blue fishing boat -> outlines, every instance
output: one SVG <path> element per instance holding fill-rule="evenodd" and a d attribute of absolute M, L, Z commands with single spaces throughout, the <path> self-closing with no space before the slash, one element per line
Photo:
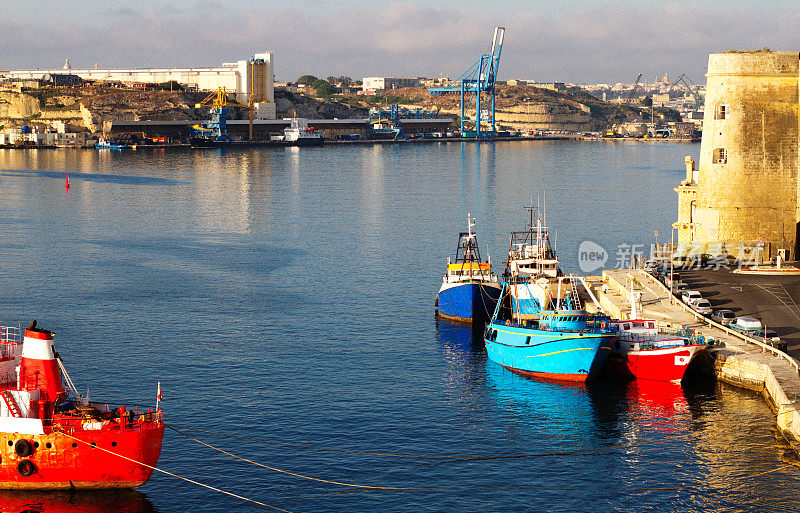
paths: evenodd
<path fill-rule="evenodd" d="M 442 285 L 437 295 L 436 303 L 438 315 L 448 319 L 463 322 L 485 321 L 489 319 L 493 313 L 502 288 L 496 275 L 492 274 L 490 258 L 487 262 L 482 262 L 477 242 L 476 234 L 471 231 L 474 224 L 468 213 L 468 232 L 460 232 L 454 263 L 448 258 L 447 271 L 444 276 Z"/>
<path fill-rule="evenodd" d="M 611 327 L 610 319 L 604 315 L 592 315 L 580 307 L 575 278 L 559 277 L 560 285 L 570 292 L 563 302 L 559 299 L 539 311 L 535 319 L 522 318 L 512 301 L 511 284 L 505 284 L 497 307 L 484 335 L 484 341 L 489 359 L 517 373 L 537 378 L 561 381 L 584 382 L 596 376 L 600 371 L 617 336 Z"/>

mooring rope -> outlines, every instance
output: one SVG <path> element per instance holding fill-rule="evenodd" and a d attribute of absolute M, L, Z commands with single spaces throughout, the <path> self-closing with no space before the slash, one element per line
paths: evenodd
<path fill-rule="evenodd" d="M 166 425 L 172 430 L 196 442 L 237 459 L 250 463 L 254 465 L 274 471 L 308 480 L 341 486 L 365 489 L 384 490 L 433 490 L 433 488 L 427 487 L 393 487 L 355 484 L 323 479 L 292 472 L 263 464 L 243 457 L 224 450 L 202 441 L 183 432 L 170 425 Z"/>
<path fill-rule="evenodd" d="M 540 487 L 524 488 L 494 488 L 469 486 L 459 487 L 440 487 L 386 486 L 364 485 L 345 483 L 313 477 L 274 468 L 234 454 L 185 434 L 171 426 L 167 426 L 182 435 L 194 441 L 235 458 L 255 465 L 282 473 L 314 481 L 361 489 L 361 491 L 394 490 L 401 491 L 451 492 L 460 490 L 481 491 L 540 491 L 544 490 L 557 491 L 573 491 L 606 490 L 607 487 L 598 488 L 586 487 L 569 487 L 544 489 Z M 639 489 L 656 490 L 679 490 L 697 487 L 682 485 L 680 486 L 643 487 Z"/>
<path fill-rule="evenodd" d="M 456 488 L 400 486 L 385 486 L 348 483 L 313 477 L 277 468 L 257 462 L 230 452 L 193 437 L 183 432 L 172 425 L 165 425 L 169 428 L 181 435 L 200 444 L 239 460 L 273 471 L 313 481 L 366 490 L 386 490 L 451 491 Z M 570 455 L 595 452 L 606 450 L 645 445 L 653 440 L 644 439 L 639 442 L 614 446 L 568 451 L 562 451 L 543 453 L 511 455 L 470 456 L 466 457 L 454 456 L 441 456 L 437 458 L 441 461 L 432 464 L 443 463 L 447 461 L 460 460 L 468 461 L 477 460 L 488 460 L 510 458 L 521 458 L 535 456 L 547 456 Z M 482 488 L 470 487 L 468 489 L 488 491 L 523 491 L 527 488 Z M 689 435 L 688 432 L 666 438 L 675 438 Z M 221 435 L 240 439 L 244 438 L 231 435 Z M 368 453 L 372 454 L 382 454 L 380 453 Z"/>
<path fill-rule="evenodd" d="M 164 425 L 186 437 L 217 450 L 222 450 L 195 439 L 180 430 L 200 432 L 211 435 L 253 442 L 305 449 L 352 454 L 415 459 L 426 459 L 460 461 L 531 458 L 536 457 L 563 456 L 633 447 L 684 437 L 692 436 L 692 433 L 679 433 L 658 438 L 643 438 L 635 442 L 603 447 L 534 453 L 526 453 L 506 455 L 445 455 L 423 454 L 404 454 L 363 451 L 329 448 L 251 438 L 171 424 Z"/>
<path fill-rule="evenodd" d="M 291 513 L 290 511 L 274 506 L 246 497 L 202 483 L 180 475 L 170 472 L 128 457 L 110 450 L 94 445 L 93 448 L 97 449 L 153 470 L 191 483 L 235 498 L 249 502 L 275 510 L 287 513 Z M 93 445 L 81 439 L 64 432 L 60 432 L 65 436 L 73 439 L 87 445 Z"/>

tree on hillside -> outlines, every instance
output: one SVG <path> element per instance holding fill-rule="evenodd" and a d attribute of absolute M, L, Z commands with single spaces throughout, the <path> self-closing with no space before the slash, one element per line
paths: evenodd
<path fill-rule="evenodd" d="M 349 86 L 353 82 L 351 78 L 348 76 L 341 76 L 336 80 L 343 86 Z"/>
<path fill-rule="evenodd" d="M 317 96 L 328 96 L 332 95 L 335 91 L 335 87 L 325 80 L 318 79 L 311 83 L 311 87 L 316 91 Z"/>
<path fill-rule="evenodd" d="M 328 76 L 327 79 L 326 79 L 329 84 L 334 85 L 335 85 L 337 81 L 336 77 L 332 76 Z"/>
<path fill-rule="evenodd" d="M 317 82 L 318 78 L 312 75 L 304 75 L 300 77 L 299 77 L 297 81 L 297 83 L 302 84 L 307 86 L 313 84 L 316 80 Z"/>
<path fill-rule="evenodd" d="M 159 89 L 167 91 L 183 91 L 183 86 L 176 81 L 172 80 L 173 81 L 164 82 L 158 85 Z"/>

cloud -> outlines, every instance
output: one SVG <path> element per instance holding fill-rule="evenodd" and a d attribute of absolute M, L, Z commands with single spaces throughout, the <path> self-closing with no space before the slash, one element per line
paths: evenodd
<path fill-rule="evenodd" d="M 630 81 L 641 71 L 647 81 L 668 72 L 675 75 L 685 72 L 701 83 L 709 54 L 734 48 L 800 49 L 800 40 L 794 28 L 800 20 L 799 9 L 716 9 L 684 3 L 629 5 L 578 8 L 562 12 L 519 9 L 513 12 L 493 10 L 470 3 L 468 8 L 443 7 L 417 0 L 384 4 L 353 0 L 347 3 L 297 2 L 283 4 L 204 2 L 158 5 L 127 4 L 123 7 L 95 10 L 76 17 L 64 12 L 61 24 L 58 12 L 37 17 L 35 12 L 0 21 L 0 44 L 6 50 L 0 58 L 0 68 L 37 68 L 60 67 L 68 56 L 72 66 L 130 67 L 214 66 L 267 50 L 275 51 L 277 79 L 291 80 L 302 74 L 366 76 L 395 75 L 456 76 L 490 48 L 493 27 L 497 24 L 507 27 L 500 78 L 530 78 L 542 81 L 600 82 Z M 59 9 L 49 2 L 46 9 Z"/>

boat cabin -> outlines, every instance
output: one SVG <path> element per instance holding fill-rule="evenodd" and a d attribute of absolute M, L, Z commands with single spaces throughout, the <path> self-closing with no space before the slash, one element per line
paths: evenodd
<path fill-rule="evenodd" d="M 539 329 L 547 329 L 557 331 L 582 331 L 588 328 L 587 323 L 589 315 L 586 310 L 542 310 L 539 315 Z"/>
<path fill-rule="evenodd" d="M 549 230 L 543 223 L 543 218 L 537 208 L 526 207 L 530 215 L 528 230 L 511 232 L 507 264 L 505 275 L 513 277 L 519 277 L 544 276 L 554 278 L 561 275 L 555 250 L 549 238 Z"/>
<path fill-rule="evenodd" d="M 492 281 L 491 267 L 491 263 L 471 262 L 466 263 L 448 263 L 446 281 L 450 283 L 465 281 Z"/>
<path fill-rule="evenodd" d="M 482 261 L 477 241 L 477 235 L 470 230 L 474 225 L 470 215 L 468 213 L 468 232 L 460 232 L 454 262 L 448 256 L 448 261 L 447 272 L 442 280 L 446 283 L 480 281 L 496 281 L 496 277 L 492 276 L 491 265 L 491 258 L 486 262 Z"/>
<path fill-rule="evenodd" d="M 611 321 L 611 329 L 618 332 L 618 338 L 615 344 L 616 349 L 636 350 L 653 349 L 659 349 L 679 346 L 706 345 L 705 337 L 693 333 L 685 329 L 671 329 L 659 327 L 655 320 L 649 319 L 633 319 L 622 321 Z"/>

